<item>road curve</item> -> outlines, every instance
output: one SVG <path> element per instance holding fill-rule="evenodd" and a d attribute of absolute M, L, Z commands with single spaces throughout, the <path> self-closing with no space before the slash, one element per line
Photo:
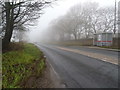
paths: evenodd
<path fill-rule="evenodd" d="M 35 44 L 43 51 L 46 56 L 48 61 L 52 66 L 57 74 L 60 78 L 61 80 L 61 84 L 64 84 L 66 88 L 117 88 L 118 86 L 118 65 L 113 64 L 106 62 L 103 61 L 92 57 L 88 57 L 88 56 L 77 53 L 72 52 L 63 50 L 56 47 L 57 46 L 49 45 L 37 44 L 39 43 Z"/>

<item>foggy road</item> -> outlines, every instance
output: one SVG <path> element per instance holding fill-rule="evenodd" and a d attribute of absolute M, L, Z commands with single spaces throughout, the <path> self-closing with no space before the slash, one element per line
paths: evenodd
<path fill-rule="evenodd" d="M 94 57 L 94 54 L 94 53 L 98 53 L 95 55 L 103 55 L 105 58 L 105 54 L 108 58 L 110 55 L 110 59 L 112 56 L 116 61 L 118 54 L 118 52 L 103 50 L 95 49 L 84 47 L 66 47 L 50 45 L 45 45 L 37 43 L 36 45 L 43 51 L 47 58 L 47 60 L 52 66 L 57 74 L 60 78 L 61 82 L 61 84 L 64 84 L 66 88 L 117 88 L 118 86 L 118 65 L 113 63 L 115 62 L 114 61 L 112 62 L 110 61 L 106 62 L 102 60 L 101 59 L 100 61 L 101 57 L 97 56 Z M 90 54 L 92 56 L 87 56 L 86 53 L 88 54 L 91 53 L 89 52 L 93 53 L 93 54 Z M 76 48 L 79 51 L 75 51 Z M 109 61 L 109 58 L 108 59 Z"/>

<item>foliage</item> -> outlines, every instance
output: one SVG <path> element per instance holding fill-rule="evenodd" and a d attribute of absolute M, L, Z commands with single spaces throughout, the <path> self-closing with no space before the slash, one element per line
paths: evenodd
<path fill-rule="evenodd" d="M 42 52 L 32 44 L 24 44 L 24 48 L 21 50 L 11 51 L 4 53 L 3 54 L 2 68 L 3 72 L 2 71 L 3 77 L 3 82 L 2 84 L 3 88 L 20 88 L 21 86 L 20 87 L 21 82 L 22 82 L 34 73 L 35 74 L 40 74 L 40 73 L 42 70 L 44 66 L 44 61 Z"/>

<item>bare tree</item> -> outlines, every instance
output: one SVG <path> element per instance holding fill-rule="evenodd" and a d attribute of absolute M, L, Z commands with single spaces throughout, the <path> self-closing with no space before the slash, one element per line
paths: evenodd
<path fill-rule="evenodd" d="M 50 1 L 48 0 L 44 0 L 40 1 L 42 0 L 34 1 L 28 0 L 24 0 L 24 2 L 20 2 L 20 0 L 16 1 L 17 0 L 13 0 L 13 2 L 11 2 L 8 0 L 8 2 L 4 2 L 0 1 L 0 5 L 2 8 L 2 13 L 1 11 L 2 16 L 2 20 L 3 26 L 2 32 L 6 33 L 5 34 L 3 38 L 3 49 L 6 49 L 8 46 L 10 42 L 12 36 L 13 30 L 19 26 L 25 27 L 25 25 L 33 25 L 34 22 L 33 21 L 37 19 L 43 14 L 42 10 L 44 9 L 46 5 L 51 3 L 51 0 Z"/>
<path fill-rule="evenodd" d="M 113 31 L 114 15 L 114 11 L 113 7 L 102 7 L 104 8 L 99 7 L 99 4 L 95 2 L 86 2 L 88 3 L 79 4 L 74 6 L 70 8 L 66 15 L 63 16 L 58 18 L 59 19 L 55 19 L 57 20 L 52 22 L 54 22 L 53 26 L 50 27 L 53 27 L 54 33 L 56 30 L 56 34 L 58 31 L 58 35 L 64 40 L 68 37 L 64 37 L 67 35 L 69 36 L 69 40 L 70 40 L 72 36 L 74 38 L 72 39 L 78 40 L 76 39 L 87 38 L 92 38 L 94 34 L 101 32 L 108 32 Z"/>
<path fill-rule="evenodd" d="M 100 18 L 99 22 L 101 23 L 99 23 L 101 27 L 99 28 L 103 31 L 101 32 L 109 32 L 110 31 L 115 32 L 113 31 L 114 19 L 114 8 L 112 7 L 105 7 L 107 8 L 102 8 L 99 10 Z"/>

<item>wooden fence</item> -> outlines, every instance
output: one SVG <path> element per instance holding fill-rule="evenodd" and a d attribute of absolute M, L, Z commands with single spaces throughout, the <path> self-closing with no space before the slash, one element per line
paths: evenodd
<path fill-rule="evenodd" d="M 80 46 L 78 45 L 83 46 L 93 46 L 93 39 L 92 38 L 90 39 L 85 39 L 75 40 L 71 40 L 61 41 L 57 42 L 57 44 L 64 45 L 75 45 Z M 120 40 L 119 42 L 120 38 L 113 38 L 113 42 L 111 47 L 116 48 L 120 48 Z"/>

